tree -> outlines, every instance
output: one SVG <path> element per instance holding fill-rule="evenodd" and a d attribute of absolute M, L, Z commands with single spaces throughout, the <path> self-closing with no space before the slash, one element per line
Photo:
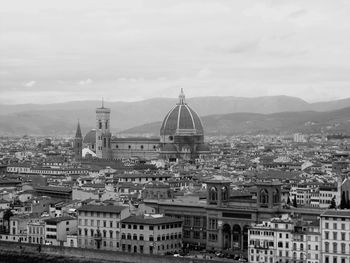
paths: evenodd
<path fill-rule="evenodd" d="M 342 193 L 340 205 L 340 209 L 344 209 L 347 208 L 348 205 L 346 199 L 345 195 L 345 191 L 342 191 Z"/>
<path fill-rule="evenodd" d="M 10 219 L 13 215 L 12 210 L 10 209 L 6 209 L 4 212 L 3 216 L 3 220 L 4 222 L 7 221 L 7 229 L 9 232 L 10 228 Z"/>
<path fill-rule="evenodd" d="M 331 201 L 331 205 L 330 203 L 329 209 L 335 209 L 336 207 L 335 197 L 334 195 Z"/>
<path fill-rule="evenodd" d="M 297 208 L 295 207 L 297 207 L 297 202 L 296 195 L 294 195 L 293 203 L 293 207 Z"/>

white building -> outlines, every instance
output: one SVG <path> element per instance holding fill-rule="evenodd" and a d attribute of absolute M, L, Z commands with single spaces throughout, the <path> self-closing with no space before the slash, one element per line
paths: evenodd
<path fill-rule="evenodd" d="M 248 248 L 248 252 L 249 262 L 253 263 L 268 262 L 266 263 L 285 262 L 301 262 L 314 263 L 319 263 L 320 244 L 321 240 L 319 236 L 318 226 L 318 222 L 310 222 L 294 219 L 286 215 L 285 215 L 280 218 L 274 218 L 269 221 L 259 224 L 253 225 L 249 231 L 248 236 L 249 243 Z"/>
<path fill-rule="evenodd" d="M 350 263 L 350 210 L 328 210 L 321 215 L 321 224 L 322 246 L 322 263 Z"/>

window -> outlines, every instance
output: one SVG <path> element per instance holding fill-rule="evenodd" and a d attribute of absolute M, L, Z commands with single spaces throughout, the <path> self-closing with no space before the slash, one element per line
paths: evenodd
<path fill-rule="evenodd" d="M 337 232 L 333 232 L 333 240 L 337 240 Z"/>
<path fill-rule="evenodd" d="M 325 232 L 325 239 L 328 240 L 329 238 L 329 232 L 327 232 L 329 231 Z"/>
<path fill-rule="evenodd" d="M 344 254 L 346 253 L 346 244 L 345 243 L 341 243 L 341 253 Z"/>
<path fill-rule="evenodd" d="M 327 242 L 325 242 L 325 252 L 328 253 L 329 253 L 329 243 Z"/>
<path fill-rule="evenodd" d="M 216 230 L 217 228 L 217 219 L 209 218 L 209 229 L 212 230 Z"/>
<path fill-rule="evenodd" d="M 149 226 L 149 230 L 153 230 L 155 228 L 153 226 Z"/>
<path fill-rule="evenodd" d="M 333 244 L 333 253 L 337 253 L 337 244 L 335 241 Z"/>
<path fill-rule="evenodd" d="M 189 226 L 191 225 L 191 217 L 189 216 L 185 216 L 184 219 L 184 225 Z"/>
<path fill-rule="evenodd" d="M 149 241 L 154 241 L 154 239 L 152 235 L 149 236 Z"/>
<path fill-rule="evenodd" d="M 200 232 L 198 231 L 194 231 L 193 234 L 193 238 L 196 239 L 200 239 Z"/>
<path fill-rule="evenodd" d="M 345 241 L 345 233 L 343 231 L 341 234 L 341 240 L 344 241 Z"/>
<path fill-rule="evenodd" d="M 196 216 L 194 218 L 194 226 L 200 226 L 200 217 Z"/>

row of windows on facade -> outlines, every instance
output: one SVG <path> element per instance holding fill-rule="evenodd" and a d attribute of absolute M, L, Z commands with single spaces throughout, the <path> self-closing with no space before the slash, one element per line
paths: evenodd
<path fill-rule="evenodd" d="M 325 253 L 329 253 L 330 251 L 330 246 L 333 245 L 332 253 L 337 253 L 339 252 L 338 249 L 338 244 L 337 242 L 329 243 L 331 242 L 326 242 L 324 243 L 325 245 L 324 249 Z M 345 243 L 341 243 L 340 246 L 340 251 L 342 253 L 346 253 L 346 245 Z M 350 244 L 349 246 L 349 252 L 350 250 Z"/>
<path fill-rule="evenodd" d="M 165 178 L 161 177 L 155 178 L 156 177 L 149 178 L 145 177 L 147 178 L 121 178 L 120 181 L 121 182 L 135 182 L 136 180 L 137 179 L 138 179 L 140 183 L 142 180 L 143 179 L 145 179 L 145 181 L 155 181 L 157 178 L 159 181 L 163 181 L 163 178 L 165 181 Z"/>
<path fill-rule="evenodd" d="M 165 244 L 157 246 L 158 251 L 164 250 L 175 249 L 180 249 L 182 246 L 181 242 L 177 243 Z M 91 245 L 89 246 L 94 246 L 96 245 L 94 240 L 90 240 L 85 239 L 83 243 L 81 239 L 78 239 L 78 246 L 82 246 L 84 242 L 85 247 L 86 246 Z M 123 244 L 121 245 L 123 253 L 124 252 L 132 252 L 132 246 L 131 244 L 125 245 L 127 244 Z M 133 252 L 136 253 L 144 253 L 144 246 L 139 244 L 138 248 L 135 244 Z M 103 240 L 102 245 L 103 247 L 107 247 L 107 244 L 109 244 L 109 247 L 114 247 L 114 246 L 113 241 L 108 242 Z M 149 251 L 152 255 L 154 248 L 153 246 L 149 246 Z M 120 243 L 116 241 L 115 245 L 116 249 L 120 247 Z M 71 246 L 73 246 L 73 244 L 71 241 Z"/>
<path fill-rule="evenodd" d="M 338 240 L 338 233 L 336 232 L 332 232 L 332 236 L 331 233 L 328 231 L 323 232 L 325 233 L 325 239 L 328 240 L 332 239 L 333 240 Z M 340 234 L 340 238 L 339 240 L 345 241 L 346 239 L 346 234 L 345 232 L 341 232 Z M 350 234 L 349 232 L 349 236 L 348 240 L 350 240 Z"/>
<path fill-rule="evenodd" d="M 142 151 L 144 149 L 144 145 L 141 145 L 140 148 Z M 153 149 L 155 150 L 157 148 L 156 145 L 153 145 Z M 131 149 L 133 147 L 130 145 L 128 145 L 128 149 Z M 117 150 L 119 147 L 119 145 L 116 145 Z M 136 147 L 135 148 L 136 150 Z"/>
<path fill-rule="evenodd" d="M 138 248 L 135 244 L 133 247 L 133 251 L 132 249 L 132 245 L 128 244 L 129 245 L 123 244 L 122 245 L 122 251 L 125 252 L 143 253 L 144 253 L 144 248 L 141 244 L 139 247 L 139 250 Z M 178 249 L 182 247 L 182 244 L 180 243 L 176 243 L 174 244 L 158 245 L 157 248 L 158 251 L 173 249 Z M 154 247 L 153 246 L 149 246 L 149 250 L 150 254 L 153 254 Z"/>
<path fill-rule="evenodd" d="M 332 229 L 330 228 L 330 224 L 329 222 L 325 222 L 324 225 L 325 229 Z M 340 226 L 341 230 L 345 230 L 346 229 L 346 225 L 345 223 L 341 223 Z M 333 225 L 332 225 L 334 230 L 338 229 L 338 223 L 333 223 Z"/>
<path fill-rule="evenodd" d="M 181 227 L 181 223 L 171 223 L 173 224 L 160 225 L 162 226 L 158 225 L 157 228 L 158 230 L 163 229 L 168 229 L 179 228 Z M 142 230 L 144 229 L 144 225 L 128 224 L 122 224 L 122 229 L 138 229 Z M 154 226 L 150 225 L 151 226 L 146 226 L 146 230 L 148 228 L 150 230 L 154 230 Z"/>
<path fill-rule="evenodd" d="M 264 241 L 258 240 L 250 240 L 250 245 L 254 246 L 258 248 L 265 248 L 274 247 L 274 243 L 275 244 L 273 241 L 269 241 L 263 240 Z M 289 242 L 282 243 L 281 241 L 277 243 L 277 247 L 280 248 L 289 248 Z M 299 248 L 298 249 L 297 243 L 293 243 L 293 250 L 294 250 L 304 251 L 304 244 L 300 244 Z M 318 245 L 315 245 L 314 250 L 318 251 L 319 247 Z M 310 249 L 311 251 L 312 247 L 309 243 L 308 248 L 309 251 Z"/>
<path fill-rule="evenodd" d="M 183 233 L 183 237 L 186 238 L 199 239 L 206 239 L 206 237 L 207 233 L 204 231 L 194 231 L 184 230 Z M 202 234 L 202 238 L 201 237 L 201 232 Z M 193 233 L 192 235 L 191 237 L 191 233 Z"/>
<path fill-rule="evenodd" d="M 94 217 L 111 218 L 118 218 L 116 219 L 120 218 L 120 214 L 105 212 L 84 211 L 80 211 L 79 214 L 79 216 L 89 216 Z"/>
<path fill-rule="evenodd" d="M 101 225 L 100 223 L 102 222 L 100 220 L 96 220 L 96 226 L 99 227 L 107 227 L 107 224 L 111 229 L 115 225 L 118 229 L 119 227 L 119 223 L 117 222 L 114 224 L 113 221 L 109 221 L 109 225 L 106 220 L 103 220 Z M 87 219 L 81 220 L 83 219 L 79 219 L 79 221 L 78 221 L 80 226 L 95 226 L 95 220 L 91 219 L 89 225 L 89 220 Z"/>
<path fill-rule="evenodd" d="M 173 233 L 175 234 L 170 234 L 159 236 L 161 235 L 158 235 L 156 241 L 163 241 L 168 240 L 181 239 L 182 235 L 181 233 Z M 122 233 L 121 235 L 121 239 L 134 240 L 141 240 L 141 241 L 145 240 L 143 235 L 141 234 L 139 235 L 135 234 L 131 235 L 129 232 L 128 234 Z M 146 241 L 155 241 L 153 235 L 150 235 Z"/>
<path fill-rule="evenodd" d="M 206 219 L 205 217 L 193 216 L 194 217 L 190 216 L 184 216 L 184 225 L 187 226 L 191 226 L 193 221 L 193 225 L 196 226 L 202 226 L 206 227 Z"/>
<path fill-rule="evenodd" d="M 331 262 L 335 263 L 339 263 L 337 262 L 342 263 L 346 263 L 346 258 L 342 257 L 334 256 L 332 257 L 333 259 L 333 261 Z M 331 263 L 330 258 L 329 256 L 325 256 L 325 258 L 324 262 L 327 263 Z M 337 260 L 340 259 L 340 261 Z"/>

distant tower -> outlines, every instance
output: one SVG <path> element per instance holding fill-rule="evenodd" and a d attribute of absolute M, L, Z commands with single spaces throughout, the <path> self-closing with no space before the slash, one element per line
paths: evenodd
<path fill-rule="evenodd" d="M 96 111 L 96 154 L 98 158 L 107 159 L 111 159 L 112 157 L 111 143 L 110 122 L 110 109 L 104 107 L 104 102 L 102 98 L 102 104 L 101 108 L 97 108 Z"/>
<path fill-rule="evenodd" d="M 76 133 L 74 140 L 74 156 L 76 161 L 81 161 L 82 157 L 82 144 L 83 140 L 80 125 L 79 121 L 78 123 Z"/>

